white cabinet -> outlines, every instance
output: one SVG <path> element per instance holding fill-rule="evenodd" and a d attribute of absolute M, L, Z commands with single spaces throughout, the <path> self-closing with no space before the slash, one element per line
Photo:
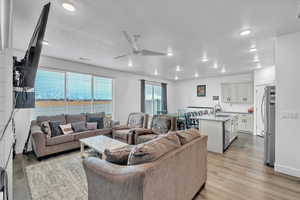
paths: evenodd
<path fill-rule="evenodd" d="M 238 119 L 239 117 L 238 122 L 238 130 L 242 132 L 247 132 L 252 133 L 253 131 L 253 115 L 251 114 L 239 114 Z"/>
<path fill-rule="evenodd" d="M 227 103 L 232 103 L 236 101 L 235 88 L 234 90 L 233 84 L 227 83 L 225 83 L 221 85 L 222 95 L 222 102 Z"/>
<path fill-rule="evenodd" d="M 223 83 L 221 86 L 222 98 L 222 102 L 225 103 L 247 104 L 253 104 L 253 83 L 251 82 L 244 82 L 240 83 Z"/>

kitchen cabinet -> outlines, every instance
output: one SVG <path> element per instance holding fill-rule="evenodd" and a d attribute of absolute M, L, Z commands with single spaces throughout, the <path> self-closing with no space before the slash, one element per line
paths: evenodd
<path fill-rule="evenodd" d="M 239 114 L 238 119 L 238 129 L 240 132 L 244 132 L 253 133 L 253 115 L 251 114 Z"/>
<path fill-rule="evenodd" d="M 222 102 L 225 103 L 247 104 L 253 104 L 253 83 L 251 82 L 243 82 L 239 83 L 223 83 L 221 86 L 222 98 Z"/>

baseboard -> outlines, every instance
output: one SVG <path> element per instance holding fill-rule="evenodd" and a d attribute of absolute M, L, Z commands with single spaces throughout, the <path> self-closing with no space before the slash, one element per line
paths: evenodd
<path fill-rule="evenodd" d="M 275 164 L 275 171 L 278 172 L 292 176 L 299 177 L 300 177 L 300 169 L 298 169 L 286 166 Z"/>

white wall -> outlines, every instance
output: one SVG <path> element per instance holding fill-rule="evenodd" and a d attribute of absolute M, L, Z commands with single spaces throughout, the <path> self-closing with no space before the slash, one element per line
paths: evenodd
<path fill-rule="evenodd" d="M 299 116 L 294 119 L 288 118 L 287 120 L 282 118 L 288 114 L 300 114 L 300 94 L 299 90 L 300 80 L 300 33 L 293 33 L 295 34 L 284 35 L 277 38 L 276 51 L 276 84 L 277 90 L 276 123 L 276 158 L 275 169 L 277 171 L 300 177 L 300 161 L 299 157 L 300 153 L 300 121 Z"/>
<path fill-rule="evenodd" d="M 12 10 L 12 0 L 0 0 L 0 8 L 1 12 L 0 17 L 0 131 L 0 135 L 1 135 L 4 125 L 8 119 L 12 108 L 12 52 L 11 48 L 12 34 L 11 28 Z M 7 129 L 3 138 L 0 142 L 0 166 L 4 167 L 8 159 L 8 165 L 7 169 L 8 177 L 9 199 L 13 200 L 12 187 L 12 157 L 9 153 L 13 142 L 13 138 L 11 122 Z"/>
<path fill-rule="evenodd" d="M 257 113 L 256 108 L 258 106 L 256 102 L 257 102 L 256 87 L 270 85 L 275 85 L 275 66 L 272 66 L 257 70 L 254 71 L 254 108 L 254 134 L 258 133 L 257 132 L 256 128 L 257 120 L 257 116 L 256 118 Z"/>
<path fill-rule="evenodd" d="M 165 82 L 168 83 L 168 106 L 169 112 L 175 112 L 175 107 L 172 100 L 174 92 L 173 86 L 173 82 L 166 81 L 153 77 L 148 77 L 125 72 L 111 70 L 104 68 L 94 66 L 50 57 L 42 56 L 40 62 L 41 68 L 45 68 L 62 70 L 83 73 L 87 73 L 114 78 L 114 119 L 119 120 L 123 123 L 125 123 L 127 119 L 130 112 L 136 112 L 140 111 L 140 80 L 143 79 L 151 81 Z M 29 129 L 30 119 L 31 119 L 32 109 L 26 109 L 24 110 L 19 110 L 16 115 L 15 119 L 16 119 L 17 147 L 17 153 L 21 152 L 25 143 Z M 15 51 L 15 55 L 18 55 L 19 57 L 23 56 L 23 52 Z"/>
<path fill-rule="evenodd" d="M 275 66 L 272 66 L 257 70 L 254 71 L 254 82 L 255 86 L 258 85 L 270 84 L 274 84 L 275 82 Z"/>
<path fill-rule="evenodd" d="M 213 96 L 220 96 L 220 101 L 222 105 L 223 110 L 230 111 L 247 112 L 248 108 L 253 105 L 235 104 L 229 104 L 221 102 L 221 83 L 244 82 L 249 81 L 253 81 L 253 76 L 250 72 L 249 74 L 245 74 L 230 76 L 224 76 L 208 78 L 202 78 L 191 80 L 178 81 L 175 85 L 175 89 L 176 93 L 175 100 L 176 109 L 183 109 L 189 106 L 213 107 L 215 104 L 212 99 Z M 197 97 L 196 93 L 196 89 L 197 85 L 206 85 L 206 93 L 207 93 L 206 97 Z"/>

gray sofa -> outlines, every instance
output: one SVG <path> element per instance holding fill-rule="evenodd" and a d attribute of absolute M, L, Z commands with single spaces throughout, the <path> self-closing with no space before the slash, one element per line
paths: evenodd
<path fill-rule="evenodd" d="M 65 115 L 61 115 L 49 116 L 38 116 L 37 119 L 32 121 L 30 129 L 31 133 L 31 139 L 34 152 L 38 158 L 44 157 L 53 154 L 65 151 L 75 149 L 80 147 L 79 139 L 84 138 L 100 135 L 104 135 L 107 136 L 112 137 L 112 121 L 103 123 L 106 128 L 73 133 L 71 134 L 63 135 L 52 137 L 50 137 L 42 131 L 41 123 L 45 121 L 58 121 L 64 124 L 71 123 L 79 121 L 86 121 L 87 117 L 87 114 Z M 88 115 L 99 116 L 105 117 L 105 113 L 97 113 Z"/>
<path fill-rule="evenodd" d="M 167 153 L 155 161 L 136 165 L 117 165 L 101 159 L 91 157 L 84 160 L 83 165 L 86 172 L 88 183 L 88 200 L 145 200 L 191 200 L 205 185 L 207 178 L 207 136 L 201 136 Z"/>

